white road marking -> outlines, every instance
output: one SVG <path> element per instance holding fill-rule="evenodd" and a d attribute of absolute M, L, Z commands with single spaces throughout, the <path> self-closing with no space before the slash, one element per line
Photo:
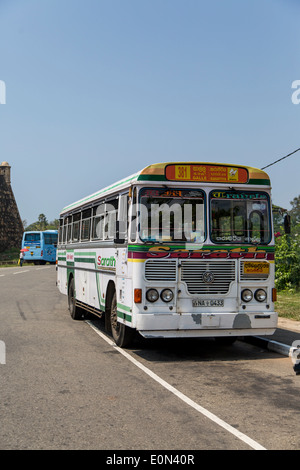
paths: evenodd
<path fill-rule="evenodd" d="M 6 275 L 7 274 L 18 274 L 22 273 L 29 272 L 46 269 L 51 269 L 52 267 L 50 264 L 49 266 L 45 266 L 37 268 L 34 266 L 30 266 L 29 269 L 25 269 L 21 267 L 16 272 L 12 272 L 12 270 L 17 269 L 13 267 L 7 268 L 1 268 L 2 272 L 5 270 L 5 274 L 0 274 L 0 277 L 2 277 Z"/>
<path fill-rule="evenodd" d="M 131 362 L 153 379 L 176 396 L 184 402 L 206 417 L 226 430 L 245 443 L 251 447 L 256 450 L 266 450 L 264 447 L 246 435 L 242 433 L 215 415 L 206 409 L 195 402 L 175 388 L 134 358 L 124 350 L 120 348 L 109 338 L 105 335 L 93 325 L 89 320 L 85 322 L 103 339 Z"/>

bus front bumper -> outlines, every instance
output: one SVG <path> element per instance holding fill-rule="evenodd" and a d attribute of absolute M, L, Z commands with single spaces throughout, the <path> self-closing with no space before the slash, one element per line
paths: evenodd
<path fill-rule="evenodd" d="M 155 338 L 206 337 L 229 336 L 250 336 L 257 335 L 264 336 L 273 334 L 277 326 L 278 316 L 276 312 L 234 313 L 226 313 L 202 313 L 192 314 L 188 313 L 180 314 L 176 313 L 168 314 L 141 314 L 137 315 L 137 324 L 136 328 L 143 337 L 150 338 Z"/>

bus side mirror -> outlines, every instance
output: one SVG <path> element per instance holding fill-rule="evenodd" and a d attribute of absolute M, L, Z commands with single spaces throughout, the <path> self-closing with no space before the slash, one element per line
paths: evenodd
<path fill-rule="evenodd" d="M 288 214 L 286 214 L 284 218 L 284 229 L 286 234 L 290 234 L 291 232 L 291 224 L 290 215 Z"/>
<path fill-rule="evenodd" d="M 114 243 L 117 244 L 124 244 L 125 242 L 125 222 L 123 221 L 116 221 L 116 234 L 115 232 L 116 238 L 114 239 Z"/>

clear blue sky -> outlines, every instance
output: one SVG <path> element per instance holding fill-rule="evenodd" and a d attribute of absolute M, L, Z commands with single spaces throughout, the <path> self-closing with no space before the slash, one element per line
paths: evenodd
<path fill-rule="evenodd" d="M 22 219 L 31 224 L 43 212 L 50 221 L 57 217 L 63 207 L 152 163 L 183 160 L 240 163 L 260 168 L 300 147 L 300 105 L 292 104 L 292 82 L 300 79 L 300 0 L 292 0 L 0 0 L 0 79 L 6 83 L 6 104 L 0 104 L 0 160 L 9 162 L 12 167 L 12 185 Z M 272 181 L 274 203 L 290 209 L 290 200 L 300 194 L 300 152 L 267 169 Z"/>

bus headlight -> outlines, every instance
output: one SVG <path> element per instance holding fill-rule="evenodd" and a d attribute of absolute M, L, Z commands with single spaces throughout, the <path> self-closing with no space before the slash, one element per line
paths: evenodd
<path fill-rule="evenodd" d="M 262 289 L 258 289 L 257 291 L 256 289 L 255 295 L 254 293 L 255 299 L 259 302 L 263 302 L 267 299 L 267 295 L 266 291 Z"/>
<path fill-rule="evenodd" d="M 172 301 L 174 295 L 173 294 L 172 290 L 168 289 L 164 289 L 161 293 L 160 295 L 162 300 L 165 302 L 169 302 Z"/>
<path fill-rule="evenodd" d="M 253 294 L 251 290 L 249 289 L 244 289 L 241 294 L 241 297 L 244 302 L 250 302 L 252 300 L 253 296 Z"/>
<path fill-rule="evenodd" d="M 146 295 L 146 299 L 150 302 L 154 302 L 158 300 L 159 296 L 159 294 L 157 290 L 152 288 L 152 289 L 147 290 Z"/>

